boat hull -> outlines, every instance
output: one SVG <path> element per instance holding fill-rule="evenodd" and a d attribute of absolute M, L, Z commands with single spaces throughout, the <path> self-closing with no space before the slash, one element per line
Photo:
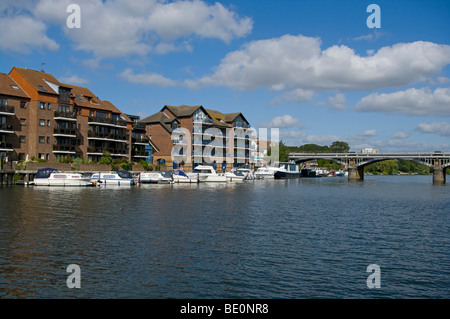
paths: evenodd
<path fill-rule="evenodd" d="M 300 173 L 298 172 L 292 172 L 278 171 L 274 173 L 274 179 L 291 179 L 300 178 Z"/>

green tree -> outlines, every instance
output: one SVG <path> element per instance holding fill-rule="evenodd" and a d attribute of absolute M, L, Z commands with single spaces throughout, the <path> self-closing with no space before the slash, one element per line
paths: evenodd
<path fill-rule="evenodd" d="M 105 151 L 102 156 L 99 162 L 101 164 L 111 164 L 113 163 L 113 159 L 112 158 L 111 153 Z"/>
<path fill-rule="evenodd" d="M 333 153 L 345 153 L 349 152 L 350 148 L 350 147 L 347 142 L 341 141 L 336 141 L 332 143 L 333 144 L 329 147 L 329 151 Z"/>

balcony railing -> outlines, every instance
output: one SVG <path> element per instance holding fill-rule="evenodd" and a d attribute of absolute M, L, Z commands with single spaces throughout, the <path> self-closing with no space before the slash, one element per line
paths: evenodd
<path fill-rule="evenodd" d="M 144 123 L 137 123 L 133 124 L 133 129 L 144 130 L 145 130 L 146 126 L 146 124 Z"/>
<path fill-rule="evenodd" d="M 13 132 L 14 130 L 12 125 L 8 124 L 0 124 L 0 130 L 3 131 L 9 131 Z"/>
<path fill-rule="evenodd" d="M 14 107 L 12 107 L 1 105 L 0 108 L 0 113 L 6 113 L 14 115 Z"/>
<path fill-rule="evenodd" d="M 128 151 L 126 148 L 122 148 L 96 147 L 88 146 L 87 151 L 87 153 L 103 154 L 103 153 L 107 152 L 113 155 L 122 155 L 126 156 L 128 155 Z"/>
<path fill-rule="evenodd" d="M 115 120 L 111 118 L 94 117 L 90 117 L 89 116 L 88 121 L 89 124 L 96 123 L 108 125 L 118 126 L 125 127 L 127 126 L 127 122 L 122 120 Z"/>
<path fill-rule="evenodd" d="M 58 145 L 53 145 L 53 152 L 57 152 L 72 153 L 76 153 L 76 146 L 63 144 L 56 144 Z"/>
<path fill-rule="evenodd" d="M 135 150 L 132 152 L 132 156 L 147 157 L 149 156 L 149 152 L 145 151 L 139 151 Z"/>
<path fill-rule="evenodd" d="M 54 119 L 57 120 L 76 120 L 76 116 L 75 112 L 66 112 L 54 111 Z"/>
<path fill-rule="evenodd" d="M 129 137 L 123 134 L 104 133 L 92 131 L 89 131 L 88 134 L 88 138 L 94 138 L 101 139 L 118 141 L 127 142 Z"/>
<path fill-rule="evenodd" d="M 73 129 L 61 128 L 55 128 L 54 131 L 53 135 L 59 135 L 72 136 L 76 136 L 76 134 L 77 130 Z"/>
<path fill-rule="evenodd" d="M 149 138 L 145 136 L 141 137 L 132 137 L 132 143 L 139 143 L 148 144 L 149 142 Z"/>
<path fill-rule="evenodd" d="M 13 150 L 13 145 L 10 143 L 0 142 L 0 150 Z"/>
<path fill-rule="evenodd" d="M 195 124 L 209 124 L 209 125 L 213 124 L 213 120 L 209 119 L 195 119 L 194 117 L 193 122 Z"/>

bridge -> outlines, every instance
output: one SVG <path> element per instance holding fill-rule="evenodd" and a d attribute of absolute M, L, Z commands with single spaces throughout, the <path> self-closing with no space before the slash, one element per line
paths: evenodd
<path fill-rule="evenodd" d="M 446 168 L 450 166 L 450 153 L 434 152 L 436 153 L 352 153 L 289 153 L 289 159 L 297 164 L 318 159 L 322 159 L 334 161 L 344 165 L 348 171 L 348 176 L 349 180 L 364 180 L 364 167 L 370 164 L 386 160 L 398 159 L 402 159 L 420 163 L 432 168 L 434 183 L 445 183 L 446 179 Z"/>

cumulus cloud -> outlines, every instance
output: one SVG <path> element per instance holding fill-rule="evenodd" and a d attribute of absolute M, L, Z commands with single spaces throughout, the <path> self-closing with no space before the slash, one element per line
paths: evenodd
<path fill-rule="evenodd" d="M 421 89 L 412 88 L 392 93 L 378 94 L 380 93 L 374 93 L 362 98 L 355 106 L 355 111 L 390 113 L 423 116 L 430 116 L 434 115 L 445 116 L 450 116 L 450 88 L 437 88 L 433 91 L 426 87 Z"/>
<path fill-rule="evenodd" d="M 82 85 L 88 83 L 88 80 L 81 78 L 80 77 L 76 75 L 71 75 L 73 76 L 68 76 L 59 78 L 59 81 L 63 83 L 75 85 Z"/>
<path fill-rule="evenodd" d="M 282 115 L 284 116 L 279 116 L 272 119 L 270 123 L 262 123 L 261 127 L 274 128 L 283 128 L 300 127 L 303 125 L 302 124 L 299 120 L 295 118 L 290 115 Z"/>
<path fill-rule="evenodd" d="M 192 50 L 191 45 L 182 40 L 194 36 L 208 38 L 216 38 L 228 43 L 233 39 L 245 36 L 251 32 L 253 23 L 252 19 L 248 17 L 241 17 L 233 11 L 218 3 L 210 4 L 201 0 L 186 0 L 171 2 L 160 0 L 136 0 L 132 1 L 118 0 L 103 1 L 99 0 L 81 0 L 77 1 L 81 11 L 81 28 L 77 29 L 66 28 L 66 21 L 69 15 L 66 10 L 73 0 L 37 0 L 32 4 L 19 0 L 14 3 L 8 0 L 0 8 L 3 16 L 1 20 L 7 27 L 5 19 L 10 16 L 12 12 L 21 14 L 15 17 L 21 21 L 28 17 L 34 20 L 40 19 L 41 25 L 29 26 L 25 33 L 15 32 L 16 37 L 3 37 L 3 45 L 9 48 L 11 43 L 17 46 L 17 42 L 23 42 L 28 46 L 30 41 L 26 35 L 35 30 L 33 43 L 43 42 L 46 46 L 55 47 L 56 43 L 51 43 L 44 33 L 47 25 L 59 25 L 64 31 L 67 38 L 71 39 L 75 49 L 91 52 L 97 57 L 101 58 L 110 57 L 121 57 L 133 54 L 142 55 L 152 52 L 163 54 L 174 51 Z M 13 23 L 10 28 L 16 28 L 21 23 Z"/>
<path fill-rule="evenodd" d="M 376 136 L 377 135 L 377 131 L 374 129 L 369 129 L 371 130 L 367 130 L 362 133 L 363 136 L 368 137 Z"/>
<path fill-rule="evenodd" d="M 424 133 L 434 134 L 446 137 L 450 137 L 450 123 L 448 122 L 434 122 L 432 123 L 420 123 L 417 127 L 416 129 L 421 132 Z"/>
<path fill-rule="evenodd" d="M 46 25 L 42 22 L 32 17 L 26 16 L 11 16 L 6 17 L 0 17 L 0 50 L 7 52 L 15 52 L 28 54 L 34 49 L 38 48 L 40 49 L 57 50 L 59 47 L 55 40 L 49 38 L 46 34 Z"/>
<path fill-rule="evenodd" d="M 162 87 L 168 87 L 177 85 L 176 81 L 169 79 L 159 74 L 155 73 L 145 73 L 135 74 L 131 69 L 127 69 L 120 73 L 119 77 L 131 83 L 147 85 L 154 85 Z"/>
<path fill-rule="evenodd" d="M 222 60 L 213 73 L 200 78 L 187 81 L 187 85 L 193 87 L 216 86 L 223 86 L 235 89 L 248 90 L 259 88 L 283 88 L 311 90 L 364 90 L 385 88 L 390 86 L 410 84 L 437 74 L 450 62 L 450 46 L 421 41 L 409 43 L 401 43 L 382 48 L 368 56 L 359 56 L 353 49 L 343 45 L 335 45 L 325 49 L 321 49 L 321 39 L 300 35 L 284 35 L 283 37 L 254 41 L 246 44 L 239 50 L 228 53 Z"/>
<path fill-rule="evenodd" d="M 403 131 L 398 131 L 391 135 L 391 137 L 397 139 L 401 139 L 408 138 L 410 135 L 407 133 Z"/>
<path fill-rule="evenodd" d="M 340 93 L 339 93 L 334 96 L 328 97 L 328 104 L 334 108 L 334 109 L 342 111 L 343 110 L 345 110 L 346 102 L 346 97 L 344 94 Z"/>

